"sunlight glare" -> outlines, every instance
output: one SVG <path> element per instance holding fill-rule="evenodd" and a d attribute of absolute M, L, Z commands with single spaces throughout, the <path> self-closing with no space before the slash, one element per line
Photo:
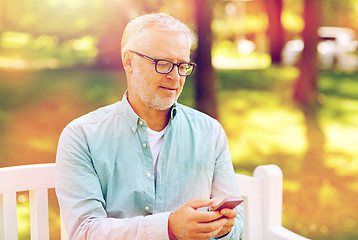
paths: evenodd
<path fill-rule="evenodd" d="M 83 0 L 47 0 L 47 5 L 51 7 L 63 7 L 74 8 L 78 8 L 83 5 L 86 4 L 88 4 L 88 0 L 87 2 Z"/>
<path fill-rule="evenodd" d="M 350 127 L 340 123 L 334 122 L 327 124 L 326 123 L 325 130 L 327 138 L 326 150 L 329 151 L 345 152 L 354 155 L 358 157 L 358 135 L 354 134 L 357 130 L 357 126 L 354 126 Z"/>
<path fill-rule="evenodd" d="M 284 28 L 294 32 L 298 33 L 302 31 L 304 27 L 304 21 L 302 17 L 296 14 L 286 10 L 284 10 L 281 18 Z"/>
<path fill-rule="evenodd" d="M 283 109 L 258 109 L 258 108 L 249 112 L 246 117 L 246 126 L 250 126 L 245 131 L 254 145 L 267 154 L 277 151 L 279 149 L 287 153 L 296 154 L 300 154 L 306 150 L 306 144 L 305 129 L 303 125 L 302 126 L 303 120 L 301 114 L 291 111 Z M 261 141 L 265 142 L 268 143 L 264 145 L 260 144 L 254 144 Z M 258 138 L 262 140 L 258 141 Z"/>
<path fill-rule="evenodd" d="M 331 184 L 329 179 L 325 179 L 322 184 L 321 188 L 319 190 L 319 201 L 321 206 L 323 207 L 327 207 L 336 205 L 339 200 L 339 193 L 335 187 Z"/>
<path fill-rule="evenodd" d="M 300 182 L 287 179 L 283 182 L 283 187 L 284 191 L 295 192 L 301 191 L 300 190 L 302 186 Z"/>
<path fill-rule="evenodd" d="M 77 50 L 78 51 L 87 51 L 95 48 L 95 41 L 93 37 L 91 36 L 86 36 L 80 39 L 76 39 L 70 40 L 69 44 L 72 45 L 73 49 Z"/>
<path fill-rule="evenodd" d="M 1 46 L 5 48 L 20 48 L 25 46 L 29 43 L 31 39 L 31 35 L 26 33 L 15 32 L 11 31 L 5 31 L 4 33 L 3 31 L 1 38 Z"/>
<path fill-rule="evenodd" d="M 56 151 L 57 143 L 58 142 L 54 139 L 47 139 L 31 138 L 33 139 L 28 139 L 27 143 L 29 147 L 30 147 L 37 150 L 48 152 L 52 152 Z"/>

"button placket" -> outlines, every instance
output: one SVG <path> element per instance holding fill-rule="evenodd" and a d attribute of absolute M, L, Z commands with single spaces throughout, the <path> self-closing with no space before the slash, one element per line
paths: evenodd
<path fill-rule="evenodd" d="M 143 198 L 144 206 L 142 206 L 142 209 L 150 214 L 153 210 L 153 207 L 155 203 L 155 191 L 153 181 L 154 180 L 152 170 L 152 164 L 151 153 L 149 144 L 147 136 L 147 126 L 145 121 L 138 118 L 135 126 L 132 126 L 135 131 L 137 135 L 138 147 L 142 146 L 143 158 L 144 168 L 144 172 L 142 172 L 144 180 L 143 184 L 145 189 L 145 192 Z"/>

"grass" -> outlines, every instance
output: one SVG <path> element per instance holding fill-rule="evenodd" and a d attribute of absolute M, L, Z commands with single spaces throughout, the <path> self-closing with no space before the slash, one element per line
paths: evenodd
<path fill-rule="evenodd" d="M 330 71 L 321 71 L 319 80 L 321 106 L 316 109 L 302 109 L 291 101 L 293 85 L 299 73 L 296 68 L 286 68 L 273 67 L 260 70 L 217 70 L 220 120 L 227 133 L 234 166 L 237 172 L 251 175 L 256 166 L 262 164 L 278 164 L 284 172 L 284 226 L 313 239 L 354 239 L 358 238 L 357 225 L 358 225 L 356 196 L 358 191 L 358 152 L 357 147 L 358 141 L 358 73 L 349 74 Z M 106 71 L 91 69 L 64 69 L 60 70 L 26 71 L 0 71 L 0 152 L 0 166 L 19 165 L 54 161 L 58 137 L 64 126 L 73 119 L 96 108 L 112 103 L 120 99 L 126 88 L 124 75 L 115 71 Z M 193 78 L 189 77 L 179 101 L 190 106 L 194 106 Z"/>

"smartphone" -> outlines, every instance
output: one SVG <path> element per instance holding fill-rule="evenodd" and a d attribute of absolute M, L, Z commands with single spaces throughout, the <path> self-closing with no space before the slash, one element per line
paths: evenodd
<path fill-rule="evenodd" d="M 234 208 L 243 202 L 243 199 L 241 198 L 227 198 L 225 199 L 216 205 L 210 208 L 209 211 L 220 211 L 225 208 L 233 209 Z"/>

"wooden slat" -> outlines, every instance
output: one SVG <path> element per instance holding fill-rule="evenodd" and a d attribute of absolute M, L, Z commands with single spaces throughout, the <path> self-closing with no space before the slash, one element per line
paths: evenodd
<path fill-rule="evenodd" d="M 271 240 L 309 240 L 309 239 L 299 235 L 281 226 L 276 226 L 278 227 L 270 228 L 269 231 L 269 237 L 266 239 Z"/>
<path fill-rule="evenodd" d="M 244 215 L 245 221 L 243 235 L 243 240 L 253 239 L 256 240 L 262 240 L 264 235 L 263 230 L 263 207 L 262 200 L 263 202 L 262 191 L 262 183 L 260 179 L 238 174 L 236 174 L 236 179 L 239 186 L 240 192 L 244 199 Z"/>
<path fill-rule="evenodd" d="M 13 193 L 8 193 L 0 194 L 0 239 L 9 240 L 17 240 L 18 238 L 17 227 L 17 221 L 16 200 L 16 194 L 15 192 Z"/>
<path fill-rule="evenodd" d="M 39 164 L 20 166 L 0 168 L 0 193 L 26 191 L 32 189 L 50 188 L 54 188 L 55 184 L 55 163 L 51 164 Z"/>
<path fill-rule="evenodd" d="M 48 193 L 47 189 L 37 189 L 29 191 L 30 199 L 30 216 L 31 236 L 31 240 L 49 240 L 49 229 L 48 206 Z"/>
<path fill-rule="evenodd" d="M 261 179 L 263 184 L 262 195 L 263 193 L 263 199 L 265 199 L 264 204 L 263 210 L 264 218 L 264 229 L 267 230 L 272 227 L 277 227 L 281 226 L 282 218 L 282 193 L 283 175 L 281 170 L 278 166 L 274 165 L 266 165 L 264 166 L 260 166 L 255 169 L 254 173 L 254 177 Z"/>
<path fill-rule="evenodd" d="M 65 229 L 65 225 L 61 214 L 60 212 L 60 216 L 61 230 L 61 240 L 66 240 L 68 239 L 67 234 Z"/>
<path fill-rule="evenodd" d="M 261 186 L 262 187 L 260 179 L 251 177 L 252 176 L 247 176 L 239 174 L 236 174 L 236 179 L 238 183 L 241 195 L 245 196 L 258 194 L 261 190 Z"/>

